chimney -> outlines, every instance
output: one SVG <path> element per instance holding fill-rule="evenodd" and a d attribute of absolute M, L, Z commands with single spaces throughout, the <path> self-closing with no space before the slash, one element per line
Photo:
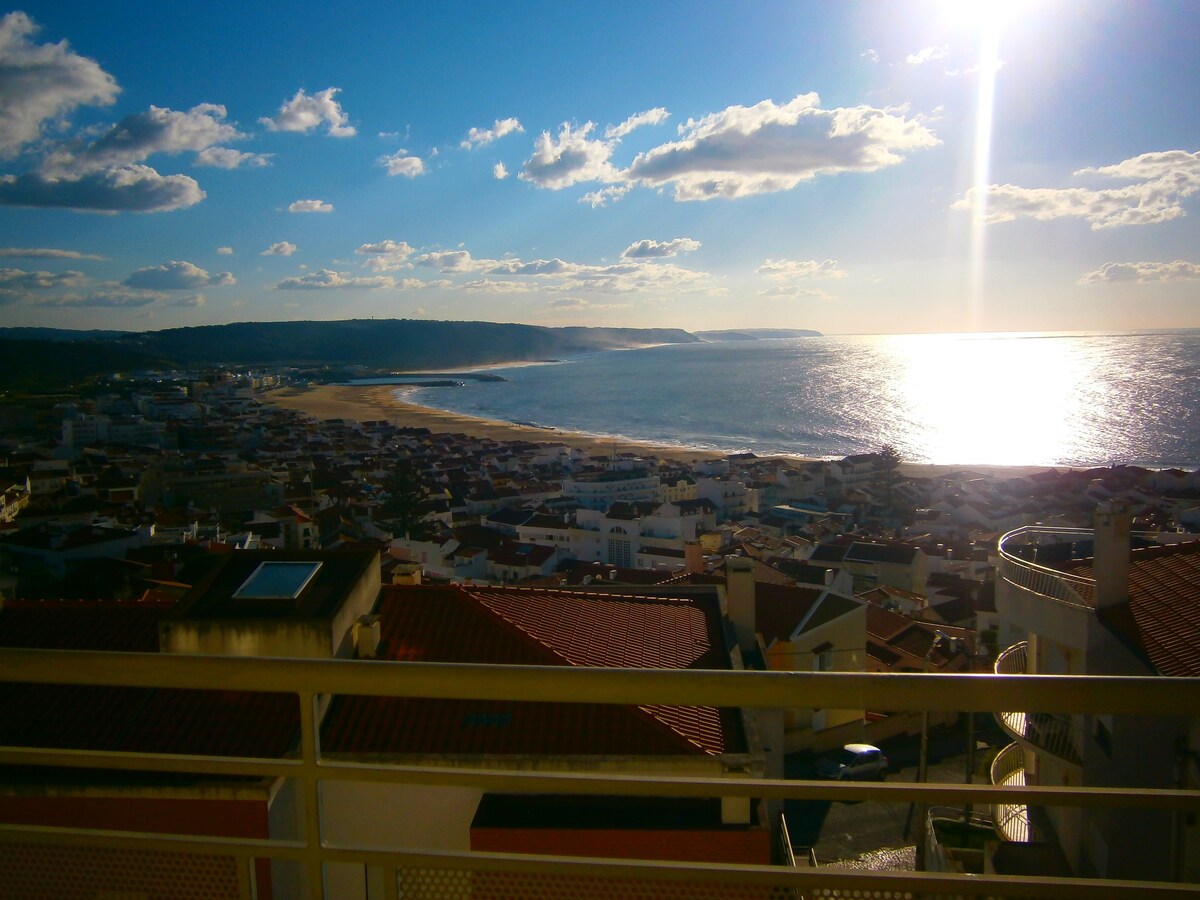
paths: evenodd
<path fill-rule="evenodd" d="M 380 641 L 380 617 L 376 615 L 362 615 L 355 622 L 353 626 L 353 634 L 356 657 L 360 659 L 374 659 L 377 654 Z"/>
<path fill-rule="evenodd" d="M 726 562 L 726 574 L 727 614 L 734 627 L 738 643 L 743 651 L 753 650 L 757 646 L 756 635 L 755 589 L 753 561 L 744 557 L 727 557 Z"/>
<path fill-rule="evenodd" d="M 685 571 L 688 574 L 699 574 L 705 572 L 704 558 L 703 549 L 699 541 L 684 541 L 684 549 Z"/>
<path fill-rule="evenodd" d="M 1131 514 L 1128 504 L 1117 501 L 1107 501 L 1096 508 L 1094 529 L 1093 572 L 1095 580 L 1095 604 L 1097 611 L 1119 605 L 1128 601 L 1128 591 L 1131 545 Z"/>

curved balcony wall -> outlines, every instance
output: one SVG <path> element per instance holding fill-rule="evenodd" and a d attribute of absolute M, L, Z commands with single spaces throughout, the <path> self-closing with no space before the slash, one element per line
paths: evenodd
<path fill-rule="evenodd" d="M 1005 841 L 1020 843 L 1040 842 L 1043 837 L 1031 821 L 1029 807 L 1024 804 L 998 804 L 992 804 L 992 821 L 997 834 Z M 1003 748 L 993 761 L 991 768 L 991 783 L 996 786 L 1013 787 L 1026 787 L 1026 769 L 1023 749 L 1019 743 L 1014 742 Z"/>
<path fill-rule="evenodd" d="M 1045 752 L 1074 765 L 1082 765 L 1079 730 L 1071 718 L 1058 714 L 1018 711 L 995 712 L 998 723 L 1013 738 L 1037 751 Z M 1028 674 L 1028 643 L 1023 641 L 1009 647 L 997 657 L 994 667 L 995 674 Z"/>

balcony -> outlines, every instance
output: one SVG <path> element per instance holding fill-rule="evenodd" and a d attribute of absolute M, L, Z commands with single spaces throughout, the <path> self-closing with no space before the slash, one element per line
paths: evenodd
<path fill-rule="evenodd" d="M 1037 712 L 1008 711 L 996 713 L 997 721 L 1013 738 L 1026 744 L 1039 751 L 1046 752 L 1075 765 L 1081 765 L 1079 730 L 1069 716 Z M 999 655 L 994 664 L 994 670 L 996 675 L 1028 675 L 1028 642 L 1020 642 L 1008 648 Z"/>
<path fill-rule="evenodd" d="M 1042 836 L 1032 822 L 1029 807 L 1022 803 L 997 803 L 992 805 L 992 820 L 996 831 L 1003 840 L 1018 843 L 1028 843 L 1042 840 Z M 1023 788 L 1027 786 L 1024 753 L 1019 743 L 1013 743 L 1003 748 L 993 761 L 991 768 L 991 784 L 1007 788 Z"/>
<path fill-rule="evenodd" d="M 1088 529 L 1053 529 L 1036 526 L 1026 526 L 1007 533 L 999 540 L 999 573 L 1001 578 L 1016 587 L 1075 609 L 1092 610 L 1095 605 L 1094 596 L 1095 580 L 1069 574 L 1036 562 L 1041 547 L 1070 545 L 1090 540 L 1094 532 Z"/>
<path fill-rule="evenodd" d="M 179 773 L 283 779 L 297 785 L 299 837 L 266 839 L 169 835 L 56 826 L 0 825 L 0 847 L 19 845 L 82 879 L 93 871 L 86 861 L 102 854 L 153 860 L 158 868 L 198 870 L 223 860 L 232 897 L 254 897 L 259 859 L 289 864 L 303 873 L 303 891 L 288 896 L 324 897 L 330 870 L 352 865 L 379 890 L 370 897 L 589 897 L 1004 896 L 1041 897 L 1198 896 L 1193 886 L 1156 882 L 895 871 L 648 861 L 485 852 L 397 849 L 337 842 L 330 837 L 322 789 L 335 782 L 381 785 L 466 786 L 483 791 L 542 794 L 816 800 L 980 807 L 1025 805 L 1152 809 L 1167 814 L 1200 810 L 1200 792 L 1194 791 L 975 784 L 817 782 L 753 778 L 731 773 L 723 777 L 604 772 L 345 762 L 322 755 L 318 733 L 318 701 L 329 694 L 587 703 L 703 705 L 765 709 L 794 707 L 797 696 L 816 707 L 850 709 L 872 707 L 978 712 L 1017 708 L 1048 708 L 1080 713 L 1132 714 L 1165 707 L 1177 715 L 1200 716 L 1200 679 L 1011 676 L 595 669 L 247 658 L 4 649 L 0 654 L 0 684 L 101 685 L 172 689 L 276 691 L 291 694 L 299 705 L 300 741 L 294 752 L 280 760 L 0 746 L 0 767 L 46 766 L 114 773 Z"/>

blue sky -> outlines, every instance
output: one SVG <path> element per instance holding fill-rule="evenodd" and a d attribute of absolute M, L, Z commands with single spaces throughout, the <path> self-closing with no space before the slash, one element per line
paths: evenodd
<path fill-rule="evenodd" d="M 0 325 L 132 329 L 292 319 L 423 318 L 581 325 L 814 328 L 828 333 L 1085 330 L 1200 326 L 1200 9 L 1192 2 L 1001 2 L 687 3 L 339 4 L 57 2 L 16 6 L 0 19 Z"/>

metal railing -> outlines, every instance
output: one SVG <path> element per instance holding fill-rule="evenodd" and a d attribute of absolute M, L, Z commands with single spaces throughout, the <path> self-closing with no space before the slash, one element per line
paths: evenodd
<path fill-rule="evenodd" d="M 62 827 L 0 826 L 0 843 L 49 845 L 81 852 L 92 849 L 235 860 L 242 896 L 252 896 L 256 859 L 291 861 L 307 873 L 307 896 L 321 898 L 327 866 L 347 863 L 381 872 L 384 897 L 503 896 L 679 896 L 742 897 L 849 896 L 1200 897 L 1198 886 L 1165 883 L 988 875 L 967 878 L 940 873 L 878 872 L 743 865 L 657 862 L 472 852 L 403 850 L 339 844 L 329 839 L 320 798 L 322 785 L 329 782 L 471 786 L 477 790 L 516 793 L 838 800 L 952 805 L 1018 803 L 1052 806 L 1142 807 L 1168 812 L 1200 812 L 1199 791 L 1056 787 L 794 781 L 737 777 L 713 778 L 352 763 L 323 757 L 318 736 L 317 698 L 331 694 L 578 703 L 661 704 L 778 709 L 803 704 L 831 708 L 885 708 L 975 712 L 1017 707 L 1128 714 L 1166 706 L 1176 715 L 1200 716 L 1200 679 L 655 670 L 627 670 L 249 658 L 0 649 L 0 682 L 290 692 L 300 704 L 300 738 L 297 753 L 286 759 L 257 759 L 0 746 L 0 766 L 55 766 L 81 769 L 195 773 L 294 779 L 300 786 L 302 833 L 298 840 L 246 839 L 101 831 Z"/>
<path fill-rule="evenodd" d="M 995 830 L 1005 840 L 1019 843 L 1036 842 L 1042 840 L 1042 836 L 1036 827 L 1032 824 L 1028 805 L 1023 803 L 997 803 L 992 805 L 992 819 Z M 1012 743 L 1003 748 L 993 761 L 990 772 L 992 784 L 996 786 L 1022 788 L 1027 786 L 1024 753 L 1019 743 Z"/>
<path fill-rule="evenodd" d="M 1095 606 L 1095 580 L 1074 575 L 1025 559 L 1015 550 L 1020 547 L 1038 546 L 1053 542 L 1057 539 L 1066 539 L 1071 542 L 1087 538 L 1093 534 L 1092 530 L 1061 528 L 1055 529 L 1036 526 L 1025 526 L 1002 535 L 998 543 L 1000 577 L 1017 587 L 1074 608 L 1092 610 Z"/>
<path fill-rule="evenodd" d="M 1052 713 L 1015 711 L 1002 711 L 995 714 L 1000 725 L 1013 737 L 1075 765 L 1081 765 L 1080 736 L 1079 729 L 1070 717 Z M 1009 647 L 998 656 L 994 664 L 994 670 L 997 675 L 1019 675 L 1028 673 L 1028 642 L 1022 641 Z"/>

